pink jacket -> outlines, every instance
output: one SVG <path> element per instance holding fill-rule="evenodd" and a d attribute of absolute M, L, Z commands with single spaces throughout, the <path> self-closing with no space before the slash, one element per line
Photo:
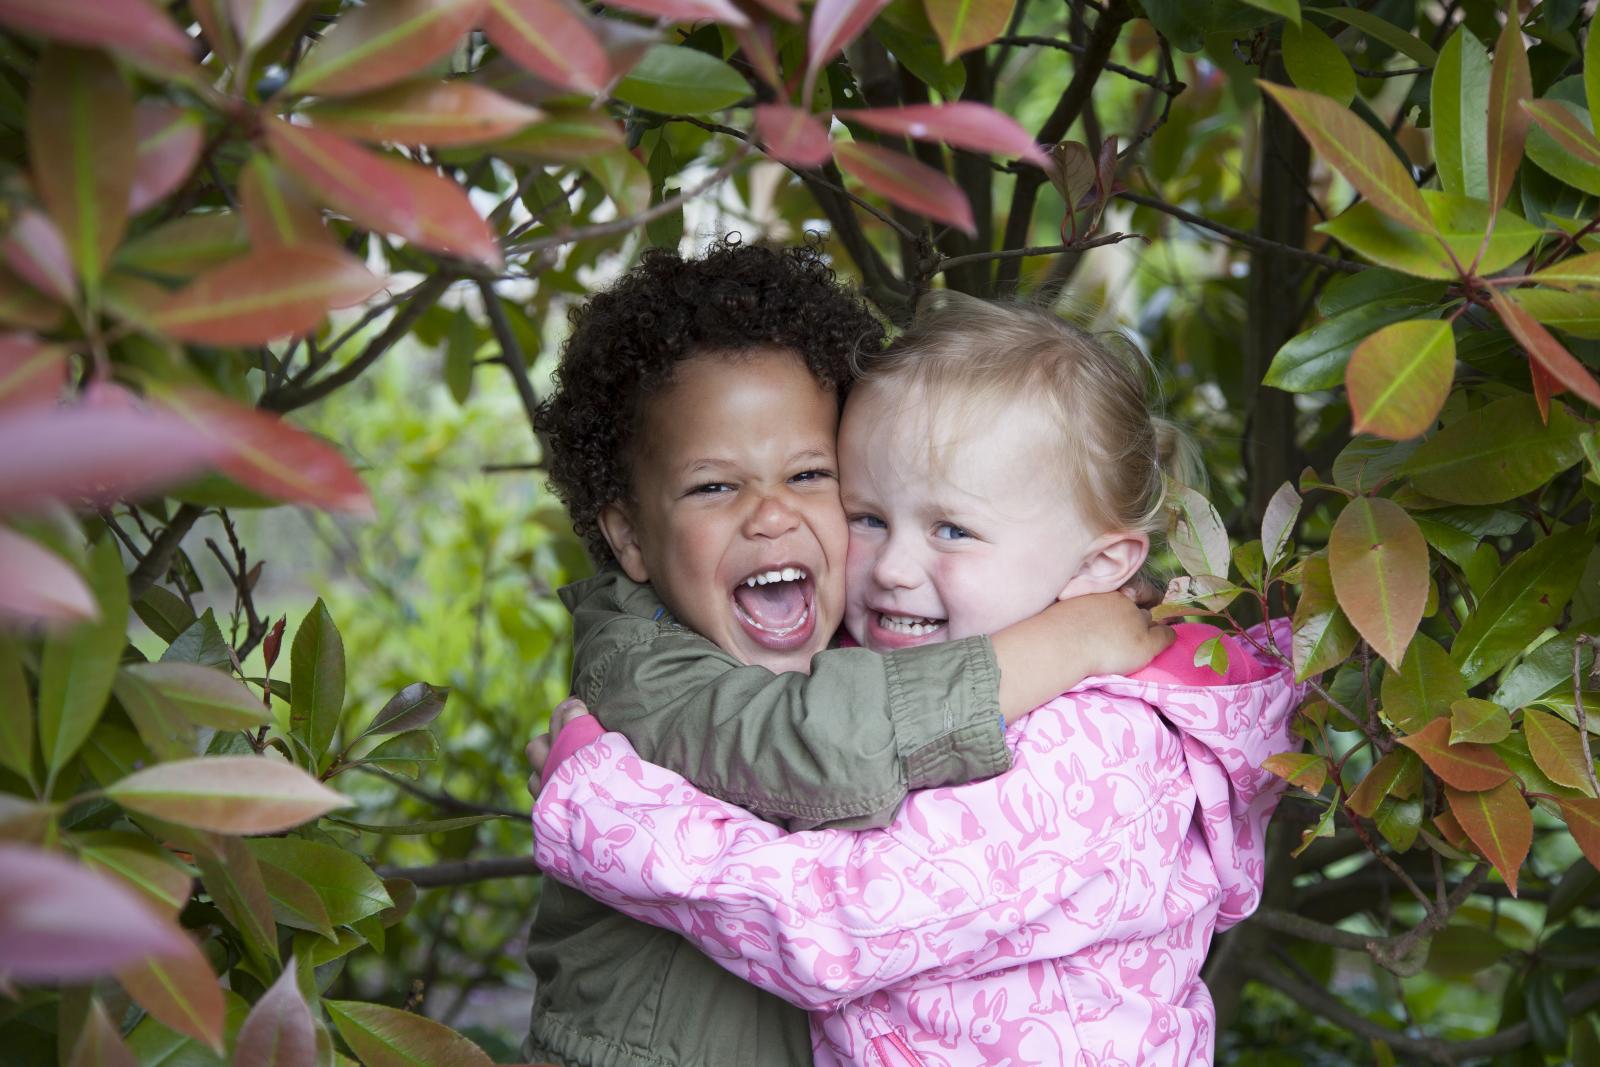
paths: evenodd
<path fill-rule="evenodd" d="M 1213 931 L 1239 922 L 1257 907 L 1263 881 L 1264 832 L 1281 784 L 1259 766 L 1267 756 L 1291 749 L 1290 719 L 1303 694 L 1287 670 L 1231 640 L 1228 678 L 1192 666 L 1194 651 L 1215 629 L 1181 625 L 1179 642 L 1136 678 L 1100 677 L 1040 707 L 1008 730 L 1013 769 L 989 781 L 911 794 L 892 825 L 882 830 L 787 832 L 699 792 L 675 773 L 640 761 L 623 736 L 607 733 L 577 749 L 553 771 L 533 810 L 537 860 L 548 874 L 636 918 L 679 932 L 728 970 L 812 1012 L 815 1062 L 883 1067 L 1058 1064 L 1082 1067 L 1212 1062 L 1214 1009 L 1199 974 Z M 1274 638 L 1287 649 L 1287 624 L 1277 623 Z"/>

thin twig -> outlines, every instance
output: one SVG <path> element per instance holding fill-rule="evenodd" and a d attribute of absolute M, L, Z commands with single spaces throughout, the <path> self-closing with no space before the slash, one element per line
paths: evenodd
<path fill-rule="evenodd" d="M 1032 35 L 1006 35 L 995 39 L 993 44 L 1008 46 L 1027 46 L 1031 45 L 1052 48 L 1082 56 L 1087 48 L 1069 41 L 1048 37 Z M 1103 69 L 1133 81 L 1172 95 L 1182 92 L 1185 87 L 1182 83 L 1164 83 L 1157 76 L 1144 73 L 1114 62 L 1107 61 L 1103 65 Z"/>
<path fill-rule="evenodd" d="M 132 600 L 138 600 L 168 571 L 184 537 L 204 512 L 205 508 L 192 504 L 183 504 L 175 513 L 161 533 L 152 543 L 149 549 L 129 577 L 129 595 Z"/>
<path fill-rule="evenodd" d="M 537 419 L 538 399 L 530 379 L 527 360 L 513 331 L 492 285 L 487 282 L 479 282 L 478 286 L 492 330 L 501 350 L 501 360 L 511 375 L 530 427 L 541 447 L 543 454 L 549 454 L 543 438 L 539 431 Z"/>
<path fill-rule="evenodd" d="M 939 259 L 934 268 L 926 273 L 930 276 L 959 267 L 968 263 L 1075 252 L 1118 243 L 1130 239 L 1149 240 L 1145 235 L 1136 233 L 1122 233 L 1118 232 L 1087 240 L 1051 246 L 1036 246 L 964 255 Z"/>
<path fill-rule="evenodd" d="M 367 764 L 356 763 L 350 765 L 348 769 L 379 777 L 413 796 L 427 801 L 440 810 L 462 814 L 476 814 L 495 815 L 524 820 L 529 816 L 527 810 L 514 810 L 462 800 L 442 790 L 434 792 L 391 773 Z"/>
<path fill-rule="evenodd" d="M 535 876 L 542 873 L 532 857 L 509 857 L 458 861 L 420 867 L 397 867 L 381 866 L 375 869 L 380 878 L 404 878 L 419 888 L 436 888 L 475 883 L 494 879 Z"/>
<path fill-rule="evenodd" d="M 1188 211 L 1155 197 L 1130 191 L 1123 191 L 1115 194 L 1119 198 L 1151 208 L 1190 224 L 1216 233 L 1240 245 L 1276 252 L 1330 269 L 1346 273 L 1355 273 L 1368 268 L 1359 262 L 1327 256 L 1304 249 L 1263 238 L 1256 234 L 1219 223 Z"/>

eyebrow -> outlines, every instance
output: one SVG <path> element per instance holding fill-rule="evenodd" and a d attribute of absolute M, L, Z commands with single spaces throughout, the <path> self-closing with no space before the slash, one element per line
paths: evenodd
<path fill-rule="evenodd" d="M 685 475 L 692 475 L 707 471 L 716 471 L 733 469 L 739 466 L 738 461 L 726 458 L 700 457 L 686 464 L 682 469 Z M 829 460 L 829 455 L 826 450 L 819 448 L 808 448 L 797 452 L 788 457 L 785 466 L 807 462 Z"/>

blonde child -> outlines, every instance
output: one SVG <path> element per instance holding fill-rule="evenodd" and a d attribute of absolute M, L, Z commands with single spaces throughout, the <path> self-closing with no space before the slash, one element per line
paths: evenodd
<path fill-rule="evenodd" d="M 1207 626 L 1180 626 L 1178 642 L 1135 676 L 1092 678 L 1008 728 L 1012 769 L 986 782 L 914 792 L 885 830 L 784 832 L 638 758 L 625 740 L 581 716 L 559 733 L 534 814 L 537 857 L 547 873 L 628 914 L 681 933 L 729 971 L 811 1012 L 815 1063 L 904 1067 L 978 1064 L 1194 1064 L 1212 1061 L 1214 1011 L 1199 974 L 1213 932 L 1246 917 L 1260 900 L 1265 826 L 1278 794 L 1261 761 L 1289 747 L 1289 718 L 1301 695 L 1284 666 L 1225 636 L 1226 674 L 1194 666 L 1198 646 L 1220 634 Z M 1150 414 L 1139 361 L 1041 312 L 935 293 L 905 337 L 869 362 L 847 405 L 839 439 L 843 500 L 850 524 L 844 623 L 855 641 L 881 652 L 994 632 L 1058 599 L 1119 589 L 1141 568 L 1163 516 L 1164 470 L 1177 435 Z"/>

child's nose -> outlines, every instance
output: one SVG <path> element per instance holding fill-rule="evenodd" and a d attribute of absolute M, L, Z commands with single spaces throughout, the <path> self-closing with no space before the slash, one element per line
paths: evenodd
<path fill-rule="evenodd" d="M 745 524 L 746 536 L 774 538 L 792 531 L 799 523 L 799 513 L 780 491 L 766 494 L 760 497 Z"/>
<path fill-rule="evenodd" d="M 910 588 L 916 584 L 917 569 L 910 555 L 902 549 L 894 539 L 889 539 L 883 545 L 874 562 L 872 573 L 873 581 L 883 588 Z"/>

